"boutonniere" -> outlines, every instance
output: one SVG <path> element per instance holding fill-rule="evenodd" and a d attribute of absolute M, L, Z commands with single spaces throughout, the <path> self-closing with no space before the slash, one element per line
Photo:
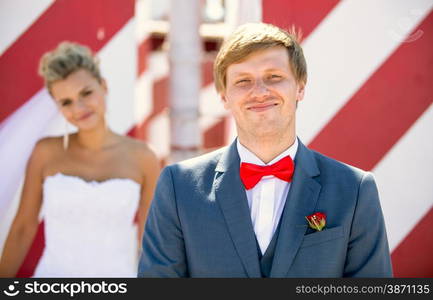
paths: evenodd
<path fill-rule="evenodd" d="M 317 212 L 306 217 L 307 221 L 308 221 L 310 227 L 318 231 L 322 231 L 326 224 L 326 214 L 319 212 Z"/>

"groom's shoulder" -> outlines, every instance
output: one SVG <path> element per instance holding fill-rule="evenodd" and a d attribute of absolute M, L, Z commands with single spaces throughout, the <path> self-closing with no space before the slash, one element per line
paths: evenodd
<path fill-rule="evenodd" d="M 353 178 L 358 180 L 365 176 L 369 172 L 353 165 L 347 163 L 328 156 L 314 150 L 310 149 L 310 150 L 313 155 L 322 175 L 339 176 Z"/>
<path fill-rule="evenodd" d="M 209 170 L 214 171 L 220 159 L 222 154 L 227 150 L 228 146 L 226 146 L 210 152 L 188 159 L 172 164 L 171 164 L 166 167 L 177 172 L 185 173 L 192 172 L 197 173 L 201 173 L 205 172 Z"/>

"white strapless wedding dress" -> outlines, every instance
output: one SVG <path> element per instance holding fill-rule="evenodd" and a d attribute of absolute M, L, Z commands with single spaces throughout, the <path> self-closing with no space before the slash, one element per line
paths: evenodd
<path fill-rule="evenodd" d="M 134 221 L 140 198 L 140 184 L 130 179 L 111 179 L 100 182 L 94 181 L 88 182 L 79 177 L 71 176 L 58 173 L 56 175 L 47 177 L 43 185 L 43 196 L 42 215 L 45 226 L 45 247 L 41 258 L 35 270 L 34 277 L 137 277 L 138 253 L 137 227 Z"/>

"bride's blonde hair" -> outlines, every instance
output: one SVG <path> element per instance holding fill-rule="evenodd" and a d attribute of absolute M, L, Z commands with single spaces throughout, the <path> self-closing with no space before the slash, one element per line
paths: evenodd
<path fill-rule="evenodd" d="M 45 85 L 50 92 L 52 84 L 56 81 L 64 79 L 74 72 L 80 69 L 84 69 L 88 71 L 99 81 L 101 80 L 101 76 L 99 66 L 99 60 L 89 48 L 80 44 L 67 41 L 63 41 L 53 50 L 45 53 L 41 58 L 39 64 L 39 75 L 44 79 Z"/>

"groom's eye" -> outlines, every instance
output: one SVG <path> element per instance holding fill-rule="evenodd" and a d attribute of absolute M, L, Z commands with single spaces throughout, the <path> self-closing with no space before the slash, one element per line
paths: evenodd
<path fill-rule="evenodd" d="M 82 96 L 85 96 L 83 97 L 88 96 L 92 94 L 92 90 L 85 90 L 87 91 L 83 91 Z"/>
<path fill-rule="evenodd" d="M 242 78 L 244 79 L 240 79 L 235 82 L 236 85 L 243 85 L 247 84 L 251 82 L 251 80 L 247 78 Z"/>

